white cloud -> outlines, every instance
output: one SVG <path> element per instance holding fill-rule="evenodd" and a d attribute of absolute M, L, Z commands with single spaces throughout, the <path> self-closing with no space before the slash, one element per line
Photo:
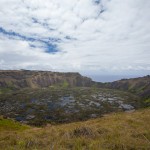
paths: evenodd
<path fill-rule="evenodd" d="M 150 13 L 149 9 L 150 5 L 150 1 L 146 0 L 126 0 L 122 1 L 118 0 L 101 0 L 99 4 L 94 3 L 94 0 L 75 0 L 73 1 L 67 0 L 0 0 L 0 26 L 8 32 L 11 30 L 23 36 L 39 39 L 32 42 L 26 39 L 9 36 L 5 34 L 0 30 L 0 69 L 13 68 L 17 68 L 39 69 L 63 71 L 77 71 L 89 73 L 93 72 L 97 74 L 105 72 L 108 73 L 120 73 L 126 71 L 134 72 L 135 71 L 147 73 L 150 69 L 150 50 Z M 39 40 L 46 41 L 49 38 L 60 39 L 62 42 L 51 42 L 57 45 L 57 47 L 60 51 L 54 54 L 46 53 L 44 47 L 44 43 Z M 34 44 L 35 48 L 30 46 L 30 44 Z"/>

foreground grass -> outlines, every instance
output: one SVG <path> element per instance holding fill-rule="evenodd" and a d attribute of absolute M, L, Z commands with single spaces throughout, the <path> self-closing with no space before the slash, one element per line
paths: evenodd
<path fill-rule="evenodd" d="M 65 150 L 69 149 L 74 150 L 118 150 L 116 149 L 123 150 L 150 150 L 150 110 L 148 107 L 147 109 L 141 110 L 131 113 L 121 113 L 113 114 L 106 116 L 102 118 L 89 120 L 89 121 L 73 123 L 60 125 L 49 125 L 43 128 L 39 128 L 23 126 L 10 120 L 6 120 L 2 119 L 0 121 L 0 149 L 5 150 Z"/>

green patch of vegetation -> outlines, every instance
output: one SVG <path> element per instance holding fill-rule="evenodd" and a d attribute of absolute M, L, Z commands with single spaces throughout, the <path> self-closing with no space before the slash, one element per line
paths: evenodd
<path fill-rule="evenodd" d="M 9 131 L 18 130 L 20 131 L 21 129 L 21 131 L 29 128 L 29 126 L 21 124 L 20 123 L 10 119 L 3 119 L 1 116 L 0 119 L 0 131 L 8 130 L 6 131 L 11 130 Z"/>
<path fill-rule="evenodd" d="M 148 99 L 147 99 L 144 101 L 147 107 L 150 107 L 150 98 Z"/>
<path fill-rule="evenodd" d="M 11 92 L 13 90 L 10 88 L 0 88 L 0 94 L 3 94 Z"/>
<path fill-rule="evenodd" d="M 64 88 L 68 88 L 69 87 L 69 83 L 66 81 L 65 81 L 60 85 Z"/>
<path fill-rule="evenodd" d="M 65 89 L 69 87 L 69 83 L 67 81 L 63 81 L 62 83 L 55 84 L 48 87 L 52 90 L 60 90 Z"/>
<path fill-rule="evenodd" d="M 150 103 L 150 97 L 149 99 L 145 100 L 146 103 Z"/>

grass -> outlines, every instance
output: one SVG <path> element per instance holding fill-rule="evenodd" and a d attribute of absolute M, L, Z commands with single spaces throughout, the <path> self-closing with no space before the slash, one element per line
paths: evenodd
<path fill-rule="evenodd" d="M 9 132 L 14 131 L 22 131 L 26 129 L 29 129 L 29 126 L 28 126 L 21 124 L 20 123 L 10 119 L 5 119 L 1 117 L 0 118 L 0 132 L 7 131 L 11 131 Z"/>
<path fill-rule="evenodd" d="M 40 128 L 31 127 L 23 126 L 18 123 L 14 122 L 10 120 L 7 123 L 7 120 L 3 119 L 0 120 L 0 149 L 5 150 L 140 150 L 138 149 L 145 150 L 150 150 L 150 108 L 145 109 L 139 110 L 132 113 L 116 113 L 106 116 L 102 118 L 87 120 L 89 121 L 71 123 L 67 124 L 57 125 L 47 125 L 46 127 Z M 23 128 L 23 130 L 20 130 L 20 126 Z M 10 130 L 6 130 L 9 128 Z"/>
<path fill-rule="evenodd" d="M 147 107 L 148 105 L 150 108 L 150 98 L 148 99 L 147 99 L 144 101 Z"/>

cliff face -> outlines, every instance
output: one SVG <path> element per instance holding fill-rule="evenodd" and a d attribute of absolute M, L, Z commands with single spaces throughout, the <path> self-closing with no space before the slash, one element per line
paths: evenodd
<path fill-rule="evenodd" d="M 148 74 L 148 76 L 136 78 L 130 79 L 124 79 L 109 83 L 99 84 L 99 86 L 107 88 L 116 89 L 122 90 L 126 91 L 131 92 L 140 96 L 141 97 L 146 98 L 150 98 L 150 77 Z"/>
<path fill-rule="evenodd" d="M 87 86 L 85 87 L 91 86 L 91 85 L 93 81 L 89 78 L 82 76 L 78 73 L 64 73 L 45 71 L 38 71 L 18 70 L 14 71 L 16 70 L 11 71 L 0 71 L 0 87 L 4 87 L 6 88 L 10 87 L 19 88 L 24 88 L 28 87 L 31 88 L 46 87 L 54 85 L 66 84 L 71 87 L 73 86 L 77 86 L 82 87 Z"/>

